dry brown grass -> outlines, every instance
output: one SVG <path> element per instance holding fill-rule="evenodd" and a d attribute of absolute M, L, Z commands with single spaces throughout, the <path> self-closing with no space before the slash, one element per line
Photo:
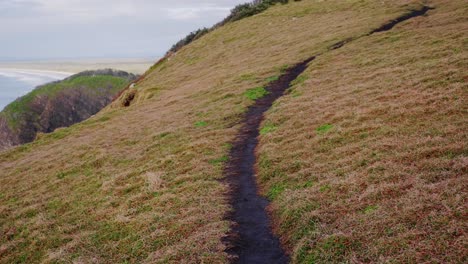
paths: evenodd
<path fill-rule="evenodd" d="M 273 8 L 262 14 L 218 29 L 183 49 L 169 60 L 154 68 L 138 86 L 135 100 L 129 108 L 109 108 L 88 121 L 43 137 L 39 141 L 0 154 L 0 263 L 55 263 L 225 263 L 227 259 L 221 239 L 227 232 L 230 224 L 224 217 L 229 208 L 226 186 L 219 181 L 222 177 L 222 162 L 236 133 L 241 115 L 252 101 L 242 95 L 246 90 L 266 84 L 268 77 L 280 74 L 283 66 L 293 64 L 327 49 L 332 43 L 364 34 L 419 3 L 411 0 L 387 1 L 304 1 Z M 345 254 L 340 254 L 340 247 L 323 251 L 323 260 L 364 261 L 384 262 L 395 256 L 400 261 L 419 259 L 421 247 L 439 257 L 447 242 L 456 245 L 450 254 L 454 254 L 465 240 L 456 241 L 442 232 L 451 226 L 452 234 L 463 231 L 459 218 L 463 178 L 453 176 L 466 171 L 466 134 L 462 129 L 466 112 L 461 112 L 460 106 L 466 97 L 461 91 L 463 83 L 456 85 L 462 67 L 463 47 L 454 45 L 464 36 L 456 23 L 464 23 L 462 9 L 456 16 L 448 12 L 454 3 L 461 5 L 462 1 L 449 1 L 447 6 L 431 12 L 439 15 L 444 23 L 432 19 L 433 29 L 418 20 L 404 24 L 393 32 L 363 39 L 341 50 L 323 56 L 312 65 L 308 74 L 311 78 L 293 93 L 272 110 L 269 119 L 278 125 L 278 129 L 262 137 L 262 146 L 259 150 L 261 183 L 267 193 L 276 184 L 286 184 L 283 192 L 280 187 L 272 207 L 279 232 L 299 263 L 303 254 L 316 252 L 307 248 L 315 235 L 319 241 L 345 241 L 368 242 L 382 234 L 385 223 L 397 223 L 392 230 L 395 240 L 387 245 L 390 235 L 373 241 L 369 251 L 366 244 L 344 249 Z M 421 53 L 411 39 L 430 46 L 425 30 L 439 42 L 444 34 L 452 38 L 431 45 L 436 54 Z M 416 214 L 427 209 L 434 215 L 434 222 L 424 222 L 426 229 L 412 228 L 411 223 L 423 223 L 427 216 Z M 316 137 L 314 128 L 330 122 L 335 128 L 328 133 Z M 444 218 L 434 209 L 453 211 Z M 317 226 L 309 232 L 301 231 L 298 226 Z M 434 230 L 434 239 L 427 238 L 424 230 Z M 450 159 L 444 160 L 445 150 L 453 151 Z M 432 185 L 424 181 L 426 175 L 434 177 Z M 266 156 L 270 162 L 271 168 L 262 167 Z M 459 47 L 457 53 L 442 47 Z M 278 177 L 267 177 L 273 171 L 278 171 Z M 444 81 L 451 90 L 439 88 Z M 438 170 L 448 181 L 438 179 Z M 352 225 L 358 233 L 350 236 Z M 430 133 L 422 137 L 414 136 L 423 132 Z M 394 32 L 400 32 L 398 41 Z M 393 204 L 387 198 L 395 197 Z M 384 90 L 389 85 L 396 88 Z M 410 84 L 413 90 L 405 90 Z"/>
<path fill-rule="evenodd" d="M 290 95 L 282 98 L 268 115 L 265 124 L 277 126 L 275 131 L 262 136 L 258 151 L 260 181 L 265 194 L 275 197 L 271 209 L 278 231 L 293 254 L 293 261 L 297 263 L 377 262 L 382 263 L 466 263 L 468 242 L 467 231 L 467 202 L 466 198 L 468 165 L 467 103 L 467 33 L 462 31 L 468 27 L 467 6 L 461 1 L 431 1 L 438 8 L 429 12 L 429 16 L 416 18 L 397 26 L 394 30 L 363 38 L 316 59 L 305 74 L 307 81 L 295 87 Z"/>

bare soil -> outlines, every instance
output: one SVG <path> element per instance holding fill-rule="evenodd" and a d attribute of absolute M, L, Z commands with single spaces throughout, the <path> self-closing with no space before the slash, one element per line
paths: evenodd
<path fill-rule="evenodd" d="M 271 83 L 266 89 L 269 94 L 257 100 L 248 110 L 243 121 L 243 125 L 230 153 L 230 159 L 226 167 L 226 172 L 227 178 L 232 187 L 232 203 L 234 210 L 231 217 L 236 224 L 233 229 L 234 234 L 230 242 L 235 246 L 229 249 L 228 253 L 238 256 L 237 263 L 285 263 L 289 262 L 289 258 L 281 247 L 279 240 L 271 231 L 269 219 L 265 209 L 268 204 L 268 200 L 258 194 L 255 176 L 255 171 L 254 166 L 256 162 L 255 150 L 258 143 L 259 127 L 263 119 L 263 114 L 271 107 L 275 100 L 282 96 L 293 81 L 307 68 L 307 64 L 312 61 L 315 57 L 311 57 L 287 70 L 278 80 Z"/>

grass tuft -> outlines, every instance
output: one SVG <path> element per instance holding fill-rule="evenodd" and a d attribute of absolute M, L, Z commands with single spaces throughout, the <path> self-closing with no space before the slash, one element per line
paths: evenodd
<path fill-rule="evenodd" d="M 293 81 L 291 82 L 291 86 L 295 86 L 303 84 L 308 78 L 306 75 L 303 74 L 301 75 Z"/>
<path fill-rule="evenodd" d="M 317 134 L 324 134 L 328 132 L 332 129 L 333 129 L 334 126 L 330 124 L 326 124 L 321 126 L 320 126 L 317 128 L 316 129 Z"/>
<path fill-rule="evenodd" d="M 279 76 L 272 76 L 267 78 L 266 77 L 266 81 L 270 83 L 275 81 L 279 80 Z"/>
<path fill-rule="evenodd" d="M 286 189 L 285 185 L 281 184 L 276 184 L 278 185 L 273 186 L 269 191 L 267 195 L 267 196 L 270 200 L 274 200 L 276 198 L 286 190 Z"/>
<path fill-rule="evenodd" d="M 379 206 L 377 205 L 371 205 L 367 206 L 365 209 L 364 207 L 363 213 L 366 214 L 370 214 L 377 210 L 378 210 Z"/>
<path fill-rule="evenodd" d="M 265 135 L 272 132 L 276 131 L 278 127 L 272 124 L 267 124 L 263 126 L 260 130 L 260 135 Z"/>
<path fill-rule="evenodd" d="M 219 165 L 224 163 L 228 161 L 229 160 L 228 156 L 222 156 L 222 157 L 210 160 L 209 163 L 213 165 Z"/>
<path fill-rule="evenodd" d="M 197 128 L 205 127 L 209 124 L 205 121 L 199 121 L 194 124 Z"/>
<path fill-rule="evenodd" d="M 267 95 L 268 93 L 268 91 L 263 87 L 258 87 L 250 89 L 249 89 L 244 93 L 245 97 L 246 97 L 251 100 L 256 100 L 261 98 Z"/>

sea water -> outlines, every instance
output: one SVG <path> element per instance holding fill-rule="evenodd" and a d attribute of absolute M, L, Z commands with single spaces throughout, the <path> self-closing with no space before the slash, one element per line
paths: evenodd
<path fill-rule="evenodd" d="M 48 83 L 53 81 L 60 80 L 72 75 L 72 73 L 51 71 L 35 70 L 16 69 L 8 68 L 0 68 L 0 112 L 7 105 L 12 102 L 17 98 L 22 96 L 33 90 L 37 86 Z"/>

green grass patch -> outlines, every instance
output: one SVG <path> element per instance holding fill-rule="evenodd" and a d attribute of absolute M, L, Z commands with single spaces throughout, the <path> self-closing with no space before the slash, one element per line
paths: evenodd
<path fill-rule="evenodd" d="M 53 210 L 57 210 L 63 206 L 63 205 L 62 201 L 58 199 L 54 199 L 54 200 L 49 201 L 46 206 L 48 208 L 46 209 Z"/>
<path fill-rule="evenodd" d="M 197 128 L 205 127 L 209 124 L 205 121 L 199 121 L 194 124 Z"/>
<path fill-rule="evenodd" d="M 293 81 L 291 82 L 291 86 L 294 86 L 303 84 L 308 78 L 306 75 L 301 75 Z"/>
<path fill-rule="evenodd" d="M 348 250 L 348 246 L 349 242 L 345 237 L 336 235 L 332 235 L 321 242 L 316 249 L 316 250 L 320 251 L 315 255 L 320 255 L 320 253 L 326 253 L 323 255 L 327 255 L 334 256 L 335 261 L 336 260 L 343 260 Z"/>
<path fill-rule="evenodd" d="M 278 185 L 274 185 L 268 192 L 267 196 L 270 200 L 274 200 L 275 199 L 280 195 L 286 190 L 286 188 L 284 184 L 276 184 Z"/>
<path fill-rule="evenodd" d="M 230 159 L 226 156 L 222 156 L 222 157 L 210 160 L 209 163 L 213 165 L 218 165 L 226 162 Z"/>
<path fill-rule="evenodd" d="M 62 179 L 65 178 L 66 174 L 67 173 L 61 172 L 60 172 L 56 174 L 56 176 L 58 179 Z"/>
<path fill-rule="evenodd" d="M 298 251 L 296 257 L 296 262 L 299 263 L 348 263 L 345 260 L 347 255 L 350 251 L 352 246 L 352 242 L 347 238 L 341 235 L 332 235 L 328 237 L 315 243 L 312 247 L 310 243 L 305 243 Z"/>
<path fill-rule="evenodd" d="M 265 79 L 267 80 L 265 81 L 269 82 L 273 82 L 279 80 L 279 76 L 272 76 Z"/>
<path fill-rule="evenodd" d="M 320 126 L 317 128 L 316 129 L 317 134 L 324 134 L 328 132 L 332 129 L 333 129 L 334 126 L 331 124 L 325 124 L 321 126 Z"/>
<path fill-rule="evenodd" d="M 330 190 L 331 190 L 331 186 L 327 184 L 325 185 L 324 185 L 319 188 L 320 192 L 326 192 Z"/>
<path fill-rule="evenodd" d="M 164 138 L 170 135 L 172 133 L 168 132 L 164 132 L 160 134 L 159 133 L 159 138 Z"/>
<path fill-rule="evenodd" d="M 300 183 L 302 184 L 298 185 L 298 188 L 308 188 L 314 186 L 314 182 L 310 181 L 306 181 L 305 183 Z"/>
<path fill-rule="evenodd" d="M 262 135 L 264 135 L 275 131 L 276 129 L 277 131 L 277 126 L 276 126 L 272 124 L 267 124 L 261 128 L 260 133 Z"/>
<path fill-rule="evenodd" d="M 8 203 L 13 204 L 19 201 L 18 197 L 13 197 L 9 199 L 8 202 Z"/>
<path fill-rule="evenodd" d="M 376 205 L 371 205 L 367 206 L 365 209 L 364 207 L 363 213 L 366 214 L 370 214 L 377 210 L 379 207 Z"/>
<path fill-rule="evenodd" d="M 37 215 L 38 211 L 37 213 L 37 210 L 33 209 L 31 209 L 27 210 L 24 214 L 24 217 L 29 218 L 31 218 Z"/>
<path fill-rule="evenodd" d="M 107 121 L 111 119 L 109 116 L 104 116 L 100 118 L 96 121 L 99 122 L 103 122 Z"/>
<path fill-rule="evenodd" d="M 249 89 L 244 93 L 245 97 L 246 97 L 251 100 L 256 100 L 261 98 L 267 95 L 268 93 L 268 91 L 263 87 L 258 87 L 250 89 Z"/>
<path fill-rule="evenodd" d="M 291 89 L 288 89 L 287 93 L 291 95 L 294 98 L 296 98 L 302 95 L 302 93 L 298 91 L 298 90 L 294 88 L 289 88 Z"/>
<path fill-rule="evenodd" d="M 231 143 L 226 143 L 224 144 L 223 145 L 223 149 L 224 149 L 228 151 L 229 151 L 233 148 L 233 144 Z"/>
<path fill-rule="evenodd" d="M 279 73 L 283 73 L 281 74 L 287 73 L 285 72 L 289 69 L 289 65 L 287 64 L 285 64 L 281 66 L 277 69 L 281 72 Z"/>
<path fill-rule="evenodd" d="M 69 133 L 70 135 L 71 129 L 63 128 L 61 128 L 49 134 L 48 135 L 49 138 L 56 139 L 60 139 L 65 138 Z"/>
<path fill-rule="evenodd" d="M 297 263 L 308 263 L 312 264 L 316 263 L 316 259 L 315 255 L 311 254 L 310 255 L 311 248 L 309 244 L 310 243 L 304 243 L 306 244 L 299 248 L 296 254 L 296 259 Z"/>
<path fill-rule="evenodd" d="M 162 192 L 152 192 L 152 196 L 155 197 L 160 197 L 162 194 Z"/>

